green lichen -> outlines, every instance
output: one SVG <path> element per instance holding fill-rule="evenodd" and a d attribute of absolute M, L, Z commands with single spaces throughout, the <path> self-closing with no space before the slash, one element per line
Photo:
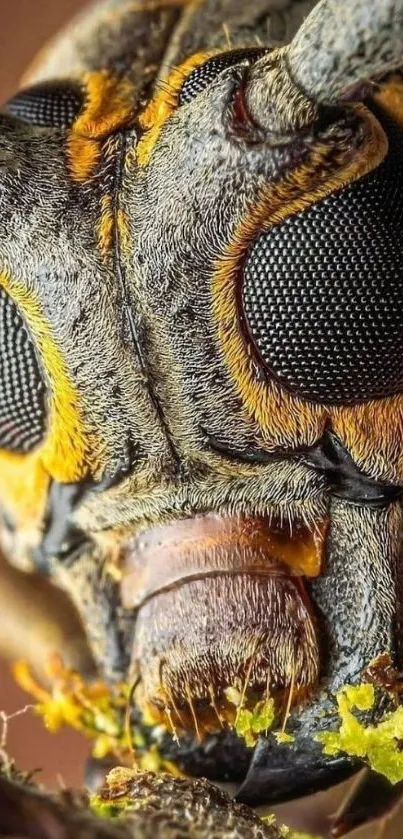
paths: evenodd
<path fill-rule="evenodd" d="M 238 735 L 244 739 L 245 743 L 248 747 L 252 747 L 256 744 L 259 734 L 268 731 L 273 724 L 275 717 L 275 711 L 274 702 L 271 698 L 257 703 L 252 711 L 245 709 L 239 710 L 235 723 L 235 729 Z"/>
<path fill-rule="evenodd" d="M 275 814 L 269 814 L 261 816 L 261 819 L 266 825 L 270 826 L 274 826 L 276 823 L 276 818 Z"/>
<path fill-rule="evenodd" d="M 325 755 L 334 756 L 342 752 L 352 756 L 363 758 L 373 770 L 383 775 L 393 784 L 403 780 L 403 752 L 401 746 L 403 739 L 403 707 L 398 707 L 395 711 L 388 713 L 376 726 L 366 725 L 355 716 L 352 710 L 368 711 L 373 707 L 375 700 L 375 693 L 374 688 L 370 683 L 356 686 L 347 685 L 343 687 L 336 697 L 341 724 L 339 730 L 317 734 L 315 739 L 322 743 Z"/>
<path fill-rule="evenodd" d="M 118 753 L 120 757 L 126 756 L 130 759 L 132 746 L 129 734 L 125 725 L 125 714 L 129 696 L 130 686 L 125 683 L 119 683 L 112 687 L 100 681 L 86 683 L 80 674 L 65 668 L 62 662 L 57 658 L 48 665 L 50 684 L 48 689 L 39 684 L 31 671 L 30 665 L 25 661 L 17 662 L 14 666 L 14 675 L 19 685 L 36 699 L 35 713 L 42 718 L 47 729 L 51 732 L 56 732 L 65 725 L 73 728 L 93 740 L 92 752 L 94 757 L 101 759 L 109 754 Z"/>
<path fill-rule="evenodd" d="M 278 744 L 290 744 L 294 742 L 295 741 L 295 737 L 285 731 L 279 731 L 281 732 L 276 732 L 275 731 L 274 736 Z"/>
<path fill-rule="evenodd" d="M 100 796 L 96 795 L 90 796 L 89 805 L 93 813 L 99 817 L 107 819 L 114 819 L 122 817 L 130 802 L 126 799 L 111 802 L 103 800 Z"/>
<path fill-rule="evenodd" d="M 225 689 L 224 694 L 228 702 L 236 707 L 242 704 L 242 694 L 240 690 L 234 686 L 230 686 Z"/>
<path fill-rule="evenodd" d="M 271 697 L 258 701 L 254 706 L 252 710 L 244 707 L 245 696 L 235 687 L 231 686 L 225 689 L 225 696 L 228 702 L 236 707 L 236 715 L 233 725 L 236 732 L 245 742 L 246 746 L 251 748 L 255 746 L 260 733 L 267 732 L 272 726 L 276 717 L 274 701 Z"/>
<path fill-rule="evenodd" d="M 128 794 L 134 773 L 132 770 L 122 766 L 117 766 L 107 774 L 105 784 L 105 788 L 101 794 L 95 794 L 90 797 L 89 802 L 89 806 L 93 813 L 100 817 L 107 819 L 113 819 L 120 818 L 133 803 Z"/>
<path fill-rule="evenodd" d="M 281 839 L 319 839 L 319 837 L 306 833 L 302 833 L 294 830 L 290 828 L 285 825 L 277 826 L 277 824 L 276 816 L 273 814 L 269 814 L 269 815 L 261 817 L 264 823 L 270 826 L 277 827 L 278 832 Z"/>

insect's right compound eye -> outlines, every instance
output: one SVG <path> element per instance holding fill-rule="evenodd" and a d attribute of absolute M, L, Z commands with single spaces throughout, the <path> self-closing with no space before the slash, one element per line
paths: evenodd
<path fill-rule="evenodd" d="M 204 91 L 214 80 L 219 74 L 228 68 L 240 64 L 252 64 L 270 51 L 268 48 L 250 47 L 251 48 L 237 49 L 233 50 L 213 56 L 194 69 L 185 80 L 181 88 L 178 99 L 178 105 L 188 104 L 193 98 Z"/>
<path fill-rule="evenodd" d="M 389 141 L 388 153 L 383 162 L 370 173 L 260 233 L 247 252 L 243 263 L 241 296 L 242 319 L 263 369 L 292 393 L 307 400 L 334 405 L 350 405 L 403 393 L 403 259 L 401 247 L 403 224 L 403 133 L 400 127 L 384 121 Z"/>
<path fill-rule="evenodd" d="M 23 454 L 27 453 L 40 443 L 45 433 L 47 413 L 46 406 L 46 385 L 34 344 L 27 325 L 15 302 L 4 289 L 0 288 L 0 448 L 15 453 Z"/>
<path fill-rule="evenodd" d="M 51 81 L 38 84 L 20 91 L 3 106 L 6 112 L 19 119 L 32 125 L 43 128 L 57 128 L 63 130 L 70 127 L 82 110 L 84 102 L 84 95 L 81 87 L 75 83 L 60 81 Z"/>

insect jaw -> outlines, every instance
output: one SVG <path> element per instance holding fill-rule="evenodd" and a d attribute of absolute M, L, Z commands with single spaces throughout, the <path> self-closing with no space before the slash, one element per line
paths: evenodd
<path fill-rule="evenodd" d="M 166 728 L 161 754 L 177 763 L 183 771 L 220 779 L 222 774 L 242 783 L 239 795 L 241 800 L 254 805 L 295 797 L 306 792 L 329 786 L 357 770 L 359 763 L 355 757 L 325 755 L 316 735 L 338 727 L 336 696 L 343 684 L 363 682 L 367 665 L 384 651 L 398 668 L 400 652 L 394 630 L 400 599 L 396 560 L 401 550 L 402 518 L 400 503 L 380 508 L 352 504 L 334 496 L 330 503 L 328 533 L 324 529 L 309 562 L 288 564 L 279 528 L 267 551 L 267 539 L 271 529 L 265 519 L 205 515 L 146 530 L 126 546 L 123 590 L 126 607 L 136 610 L 131 670 L 135 717 L 149 733 Z M 271 700 L 272 721 L 260 733 L 242 732 L 240 741 L 235 734 L 240 722 L 258 708 L 264 718 Z M 385 709 L 384 699 L 377 698 L 370 718 L 377 722 Z M 301 556 L 303 541 L 296 526 L 294 546 L 289 542 L 290 551 Z M 261 573 L 259 549 L 266 542 L 266 574 Z M 236 565 L 239 544 L 244 550 L 244 568 Z M 292 743 L 275 739 L 284 732 L 291 737 Z M 247 772 L 251 745 L 257 745 Z M 259 573 L 253 575 L 254 561 Z"/>
<path fill-rule="evenodd" d="M 210 514 L 154 527 L 135 538 L 125 548 L 125 568 L 122 585 L 124 607 L 136 610 L 132 664 L 134 679 L 138 681 L 134 699 L 150 721 L 167 725 L 173 733 L 191 731 L 200 741 L 208 733 L 236 727 L 240 714 L 276 697 L 276 712 L 281 713 L 311 692 L 318 679 L 320 655 L 315 614 L 304 584 L 304 577 L 316 577 L 322 568 L 326 522 L 322 522 L 312 531 L 299 522 L 293 528 L 269 525 L 263 518 L 229 517 Z"/>

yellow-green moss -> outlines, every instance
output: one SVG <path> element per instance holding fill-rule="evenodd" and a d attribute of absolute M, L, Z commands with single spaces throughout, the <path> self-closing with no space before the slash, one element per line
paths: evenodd
<path fill-rule="evenodd" d="M 247 747 L 255 747 L 259 734 L 268 731 L 272 726 L 276 717 L 274 701 L 272 698 L 267 698 L 256 703 L 252 710 L 244 707 L 245 696 L 235 687 L 230 685 L 224 692 L 227 701 L 236 707 L 236 714 L 233 726 L 237 734 L 244 740 Z"/>
<path fill-rule="evenodd" d="M 117 766 L 108 773 L 105 780 L 105 786 L 101 794 L 91 796 L 89 802 L 90 809 L 98 816 L 107 819 L 116 819 L 127 815 L 129 811 L 132 812 L 140 809 L 149 803 L 150 797 L 147 795 L 140 796 L 136 799 L 130 794 L 131 784 L 136 779 L 137 773 L 137 769 L 130 769 L 124 766 Z"/>
<path fill-rule="evenodd" d="M 244 739 L 245 743 L 248 747 L 252 747 L 256 744 L 259 734 L 268 731 L 273 724 L 275 717 L 275 711 L 273 699 L 268 699 L 257 703 L 253 710 L 241 709 L 238 714 L 235 723 L 235 729 L 238 735 Z"/>
<path fill-rule="evenodd" d="M 393 784 L 403 780 L 403 753 L 400 749 L 400 744 L 403 740 L 403 707 L 399 707 L 394 711 L 389 713 L 375 726 L 363 724 L 354 714 L 353 709 L 368 711 L 373 707 L 375 700 L 375 693 L 374 688 L 370 683 L 356 686 L 345 685 L 336 697 L 341 724 L 338 731 L 326 732 L 316 735 L 316 739 L 323 744 L 324 753 L 330 756 L 334 756 L 341 752 L 362 758 L 367 761 L 373 770 L 383 775 Z"/>
<path fill-rule="evenodd" d="M 102 758 L 111 753 L 117 753 L 121 756 L 126 755 L 130 758 L 132 745 L 125 724 L 125 714 L 129 698 L 130 686 L 123 682 L 111 687 L 100 681 L 87 684 L 80 674 L 67 669 L 58 661 L 49 668 L 50 686 L 47 690 L 36 681 L 26 661 L 20 661 L 14 667 L 14 673 L 17 681 L 23 689 L 32 694 L 36 699 L 35 713 L 42 717 L 46 727 L 50 732 L 55 732 L 65 725 L 72 727 L 93 740 L 93 755 L 97 758 Z"/>
<path fill-rule="evenodd" d="M 276 732 L 275 731 L 274 736 L 278 744 L 289 744 L 294 742 L 295 741 L 295 737 L 285 731 L 279 731 L 281 732 Z"/>
<path fill-rule="evenodd" d="M 127 799 L 124 798 L 116 801 L 106 801 L 97 795 L 90 796 L 89 806 L 93 813 L 99 817 L 107 819 L 115 819 L 121 817 L 131 802 Z"/>
<path fill-rule="evenodd" d="M 307 833 L 302 833 L 294 830 L 284 825 L 280 825 L 282 826 L 278 826 L 279 836 L 283 839 L 318 839 L 320 838 Z M 276 819 L 275 815 L 271 814 L 270 815 L 262 817 L 262 821 L 271 826 L 276 826 Z"/>

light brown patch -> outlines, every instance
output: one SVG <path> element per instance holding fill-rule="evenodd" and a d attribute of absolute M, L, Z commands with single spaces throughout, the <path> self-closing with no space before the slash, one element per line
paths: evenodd
<path fill-rule="evenodd" d="M 364 463 L 366 471 L 370 472 L 373 477 L 399 484 L 403 478 L 403 395 L 397 395 L 392 397 L 376 400 L 344 408 L 330 408 L 329 413 L 332 420 L 332 426 L 335 432 L 347 448 L 354 460 L 358 463 Z"/>
<path fill-rule="evenodd" d="M 122 599 L 125 608 L 139 608 L 144 601 L 159 592 L 182 585 L 187 581 L 210 576 L 245 573 L 259 575 L 276 575 L 285 566 L 289 575 L 317 577 L 323 568 L 324 544 L 327 527 L 327 520 L 317 522 L 314 528 L 309 528 L 302 522 L 294 521 L 291 529 L 287 522 L 280 525 L 262 518 L 233 517 L 211 514 L 191 519 L 178 520 L 168 524 L 155 526 L 126 541 L 122 550 L 121 563 L 123 560 Z"/>
<path fill-rule="evenodd" d="M 396 121 L 399 125 L 403 126 L 403 80 L 402 76 L 396 74 L 382 87 L 378 93 L 374 95 L 374 100 L 383 110 L 389 117 Z"/>
<path fill-rule="evenodd" d="M 220 342 L 227 365 L 237 386 L 244 405 L 249 414 L 260 426 L 265 436 L 265 445 L 269 451 L 283 445 L 289 448 L 313 445 L 322 434 L 329 412 L 326 408 L 290 395 L 276 382 L 259 379 L 258 367 L 252 350 L 240 328 L 238 308 L 238 275 L 243 255 L 253 239 L 263 230 L 308 207 L 328 195 L 370 172 L 385 158 L 388 146 L 387 138 L 380 124 L 364 106 L 358 105 L 354 107 L 366 129 L 366 141 L 358 154 L 348 147 L 337 150 L 319 142 L 310 155 L 308 161 L 279 182 L 267 185 L 249 214 L 238 227 L 224 255 L 217 261 L 212 283 L 214 312 Z"/>

